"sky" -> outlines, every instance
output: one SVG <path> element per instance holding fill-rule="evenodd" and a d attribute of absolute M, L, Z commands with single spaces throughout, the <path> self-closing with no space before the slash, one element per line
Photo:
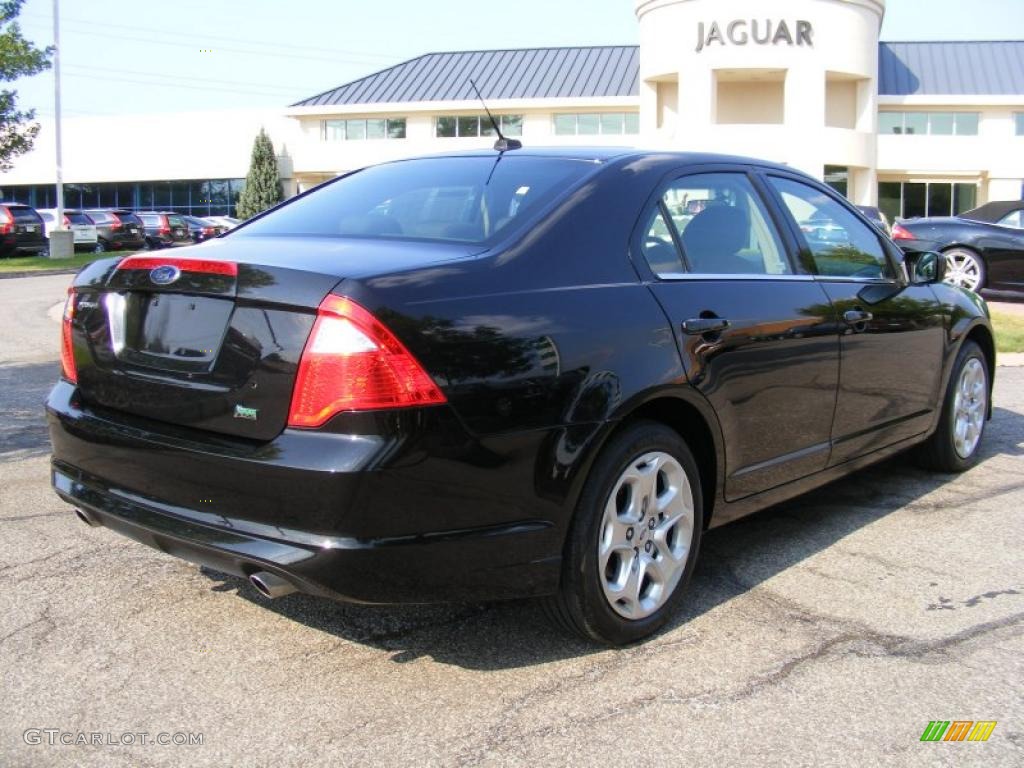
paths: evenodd
<path fill-rule="evenodd" d="M 288 104 L 431 51 L 570 45 L 635 44 L 639 41 L 634 0 L 522 0 L 470 2 L 447 0 L 202 0 L 60 0 L 62 111 L 65 117 L 246 108 L 280 109 Z M 888 0 L 882 40 L 1024 39 L 1024 0 Z M 41 46 L 53 42 L 52 0 L 26 0 L 20 19 L 24 35 Z M 36 108 L 39 118 L 52 117 L 54 80 L 51 72 L 15 82 L 22 106 Z"/>

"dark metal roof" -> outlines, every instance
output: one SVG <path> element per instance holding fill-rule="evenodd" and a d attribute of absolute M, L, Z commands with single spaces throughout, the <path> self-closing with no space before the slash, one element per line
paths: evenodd
<path fill-rule="evenodd" d="M 899 96 L 914 95 L 1024 95 L 1024 41 L 887 42 L 881 43 L 879 53 L 879 94 Z"/>
<path fill-rule="evenodd" d="M 298 102 L 291 106 L 367 105 L 406 102 L 435 101 L 467 101 L 476 99 L 468 80 L 474 79 L 485 100 L 546 98 L 637 96 L 639 92 L 639 50 L 637 46 L 597 46 L 591 47 L 543 48 L 434 53 L 426 54 Z M 1024 95 L 1024 41 L 967 41 L 963 42 L 895 42 L 879 43 L 879 93 L 883 95 Z"/>
<path fill-rule="evenodd" d="M 600 46 L 594 47 L 497 50 L 426 54 L 302 101 L 292 106 L 335 105 L 430 101 L 476 100 L 468 80 L 473 79 L 486 100 L 541 98 L 635 96 L 638 92 L 638 46 Z"/>

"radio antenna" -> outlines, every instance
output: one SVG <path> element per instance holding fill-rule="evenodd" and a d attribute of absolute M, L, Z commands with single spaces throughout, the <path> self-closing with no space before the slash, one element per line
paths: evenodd
<path fill-rule="evenodd" d="M 499 152 L 503 152 L 522 148 L 522 142 L 516 139 L 509 139 L 504 136 L 501 131 L 498 122 L 490 112 L 480 92 L 473 79 L 468 79 L 482 105 L 496 133 L 499 138 L 495 143 L 493 148 Z"/>

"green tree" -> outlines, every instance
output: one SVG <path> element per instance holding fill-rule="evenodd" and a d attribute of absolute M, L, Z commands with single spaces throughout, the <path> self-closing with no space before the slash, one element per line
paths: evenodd
<path fill-rule="evenodd" d="M 23 37 L 16 19 L 25 0 L 4 0 L 0 5 L 0 81 L 7 83 L 22 77 L 36 74 L 49 68 L 53 48 L 39 49 Z M 3 88 L 0 92 L 0 171 L 8 171 L 12 166 L 12 160 L 30 150 L 39 129 L 39 124 L 34 122 L 35 109 L 23 110 L 18 108 L 16 90 Z"/>
<path fill-rule="evenodd" d="M 284 198 L 273 144 L 262 127 L 254 142 L 249 171 L 237 205 L 237 213 L 240 218 L 247 219 L 279 203 Z"/>

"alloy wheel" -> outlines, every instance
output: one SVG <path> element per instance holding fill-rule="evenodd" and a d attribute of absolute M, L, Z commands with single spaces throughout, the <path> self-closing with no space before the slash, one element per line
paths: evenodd
<path fill-rule="evenodd" d="M 956 452 L 963 459 L 970 457 L 976 449 L 982 433 L 987 405 L 987 386 L 985 369 L 978 357 L 972 357 L 966 361 L 960 373 L 954 398 L 953 411 L 953 441 Z"/>
<path fill-rule="evenodd" d="M 968 251 L 960 249 L 951 249 L 944 254 L 947 262 L 945 282 L 974 291 L 980 290 L 983 277 L 983 268 L 979 259 L 976 255 Z"/>
<path fill-rule="evenodd" d="M 598 566 L 603 592 L 611 608 L 621 616 L 633 620 L 645 618 L 660 609 L 673 593 L 684 572 L 693 539 L 694 498 L 686 473 L 678 461 L 668 453 L 658 451 L 647 453 L 630 462 L 615 483 L 605 505 L 598 539 Z"/>

